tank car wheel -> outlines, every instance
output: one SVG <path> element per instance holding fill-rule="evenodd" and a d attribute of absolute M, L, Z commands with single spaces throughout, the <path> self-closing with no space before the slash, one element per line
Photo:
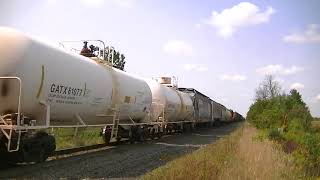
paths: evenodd
<path fill-rule="evenodd" d="M 45 149 L 46 148 L 41 148 L 39 151 L 39 155 L 36 161 L 38 163 L 45 162 L 49 156 L 46 152 Z"/>
<path fill-rule="evenodd" d="M 133 144 L 137 141 L 139 141 L 139 128 L 141 127 L 135 126 L 131 126 L 130 132 L 129 135 L 129 140 L 131 144 Z"/>
<path fill-rule="evenodd" d="M 183 131 L 184 133 L 188 133 L 191 132 L 190 128 L 191 130 L 191 125 L 187 123 L 186 123 L 184 124 L 183 125 Z"/>
<path fill-rule="evenodd" d="M 123 137 L 119 136 L 117 137 L 116 138 L 116 142 L 119 143 L 120 143 L 122 138 Z"/>
<path fill-rule="evenodd" d="M 149 133 L 148 131 L 149 136 L 151 140 L 155 139 L 155 129 L 151 128 L 150 131 Z"/>
<path fill-rule="evenodd" d="M 107 133 L 103 135 L 103 139 L 105 144 L 107 145 L 110 144 L 111 133 Z"/>
<path fill-rule="evenodd" d="M 55 140 L 53 136 L 51 136 L 44 132 L 39 132 L 34 135 L 28 136 L 27 136 L 22 144 L 20 151 L 20 153 L 24 162 L 42 162 L 46 161 L 49 156 L 56 148 Z"/>
<path fill-rule="evenodd" d="M 156 135 L 156 136 L 159 140 L 164 134 L 164 132 L 158 132 Z"/>
<path fill-rule="evenodd" d="M 0 169 L 3 168 L 7 168 L 13 165 L 14 164 L 10 162 L 9 153 L 7 151 L 6 146 L 4 141 L 6 140 L 0 138 L 0 157 L 1 161 L 0 165 Z"/>
<path fill-rule="evenodd" d="M 148 135 L 149 134 L 148 129 L 147 129 L 144 127 L 139 127 L 137 132 L 138 134 L 137 133 L 138 137 L 138 141 L 143 142 L 147 139 Z"/>
<path fill-rule="evenodd" d="M 135 143 L 135 139 L 132 137 L 130 137 L 129 140 L 130 144 L 134 144 Z"/>

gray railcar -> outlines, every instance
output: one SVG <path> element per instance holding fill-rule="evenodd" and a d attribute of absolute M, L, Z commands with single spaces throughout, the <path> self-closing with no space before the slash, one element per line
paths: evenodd
<path fill-rule="evenodd" d="M 212 100 L 212 120 L 215 121 L 221 121 L 223 117 L 223 110 L 225 109 L 224 106 L 217 102 Z"/>
<path fill-rule="evenodd" d="M 208 97 L 200 92 L 192 88 L 179 88 L 179 92 L 180 91 L 187 93 L 191 96 L 193 102 L 194 108 L 194 117 L 195 121 L 203 123 L 206 122 L 212 122 L 212 100 Z"/>

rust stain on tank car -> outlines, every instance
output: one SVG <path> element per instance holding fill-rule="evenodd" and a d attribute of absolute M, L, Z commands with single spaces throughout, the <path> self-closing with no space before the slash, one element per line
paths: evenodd
<path fill-rule="evenodd" d="M 42 91 L 44 80 L 44 65 L 42 65 L 41 68 L 41 79 L 39 89 L 36 97 L 39 98 Z"/>
<path fill-rule="evenodd" d="M 4 96 L 2 97 L 8 96 L 9 90 L 9 81 L 5 80 L 4 80 L 2 84 L 0 92 L 1 96 Z"/>
<path fill-rule="evenodd" d="M 125 96 L 124 101 L 126 103 L 130 103 L 131 97 L 129 96 Z"/>

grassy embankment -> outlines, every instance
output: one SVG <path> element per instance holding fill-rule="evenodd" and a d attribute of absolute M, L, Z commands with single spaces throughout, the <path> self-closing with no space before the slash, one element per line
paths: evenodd
<path fill-rule="evenodd" d="M 318 119 L 311 122 L 313 128 L 318 131 L 320 132 L 320 118 L 316 118 L 314 119 Z"/>
<path fill-rule="evenodd" d="M 100 135 L 101 128 L 94 128 L 90 127 L 86 128 L 79 128 L 76 134 L 74 128 L 56 128 L 48 130 L 49 133 L 54 134 L 54 135 L 56 139 L 57 150 L 65 149 L 69 148 L 73 148 L 77 147 L 90 145 L 103 143 L 103 139 Z"/>
<path fill-rule="evenodd" d="M 281 146 L 274 142 L 266 139 L 262 141 L 259 138 L 259 131 L 254 127 L 246 123 L 243 127 L 241 127 L 230 135 L 219 140 L 215 143 L 209 145 L 190 154 L 173 161 L 162 167 L 156 169 L 142 177 L 144 179 L 213 179 L 298 179 L 299 174 L 292 161 L 292 157 L 282 151 Z"/>

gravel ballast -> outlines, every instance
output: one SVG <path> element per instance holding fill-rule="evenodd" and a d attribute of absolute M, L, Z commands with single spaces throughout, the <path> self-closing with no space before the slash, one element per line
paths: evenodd
<path fill-rule="evenodd" d="M 235 123 L 219 127 L 198 129 L 191 133 L 178 134 L 166 136 L 158 140 L 146 141 L 148 142 L 133 144 L 123 144 L 109 148 L 105 148 L 100 151 L 89 152 L 89 153 L 51 160 L 43 163 L 37 164 L 21 165 L 7 169 L 0 170 L 0 179 L 15 178 L 57 179 L 64 178 L 133 178 L 138 177 L 178 157 L 191 152 L 214 142 L 221 137 L 226 136 L 242 123 Z"/>

